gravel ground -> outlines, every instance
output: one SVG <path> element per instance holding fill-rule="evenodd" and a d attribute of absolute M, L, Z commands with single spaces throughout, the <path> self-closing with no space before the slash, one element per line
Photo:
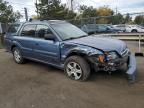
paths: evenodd
<path fill-rule="evenodd" d="M 62 71 L 46 65 L 34 62 L 29 62 L 23 65 L 19 65 L 14 62 L 11 55 L 3 50 L 0 50 L 0 108 L 97 108 L 144 108 L 144 57 L 137 57 L 137 80 L 135 84 L 128 84 L 125 75 L 123 71 L 119 72 L 112 73 L 112 76 L 104 72 L 92 73 L 89 81 L 85 82 L 72 81 L 65 76 Z M 138 46 L 137 42 L 127 42 L 130 49 L 134 52 L 138 50 L 137 46 Z M 143 49 L 144 52 L 144 46 Z"/>

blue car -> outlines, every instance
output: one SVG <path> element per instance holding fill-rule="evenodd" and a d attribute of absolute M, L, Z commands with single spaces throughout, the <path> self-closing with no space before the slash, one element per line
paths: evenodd
<path fill-rule="evenodd" d="M 87 33 L 89 34 L 100 33 L 118 33 L 125 32 L 117 28 L 115 28 L 111 25 L 99 24 L 85 24 L 87 25 L 83 25 L 81 28 L 81 30 L 82 30 Z"/>
<path fill-rule="evenodd" d="M 135 79 L 135 69 L 136 71 L 135 59 L 130 52 L 127 46 L 123 41 L 107 38 L 99 38 L 94 36 L 90 36 L 75 26 L 65 21 L 55 20 L 50 20 L 48 21 L 32 21 L 23 23 L 20 27 L 19 27 L 17 32 L 13 34 L 9 33 L 7 33 L 5 39 L 5 43 L 6 49 L 10 52 L 12 52 L 14 60 L 16 63 L 20 64 L 24 63 L 27 59 L 47 64 L 51 65 L 58 68 L 63 69 L 66 75 L 70 78 L 74 80 L 77 80 L 84 81 L 88 79 L 92 70 L 98 71 L 102 70 L 103 71 L 112 72 L 117 70 L 122 66 L 127 63 L 128 69 L 127 73 L 129 79 Z"/>

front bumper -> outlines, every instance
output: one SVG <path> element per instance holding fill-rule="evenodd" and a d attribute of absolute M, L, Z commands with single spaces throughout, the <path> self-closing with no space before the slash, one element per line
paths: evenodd
<path fill-rule="evenodd" d="M 108 60 L 107 62 L 107 60 L 103 62 L 98 61 L 94 55 L 94 57 L 90 57 L 89 59 L 93 65 L 93 66 L 96 72 L 97 71 L 106 71 L 110 72 L 115 71 L 121 68 L 124 64 L 128 63 L 129 57 L 129 55 L 128 55 L 124 57 L 111 60 Z"/>
<path fill-rule="evenodd" d="M 129 57 L 128 64 L 128 69 L 126 73 L 127 73 L 128 77 L 128 79 L 132 82 L 134 82 L 136 79 L 136 60 L 135 56 L 131 54 Z"/>
<path fill-rule="evenodd" d="M 127 64 L 128 68 L 128 70 L 126 72 L 127 76 L 128 74 L 128 79 L 133 82 L 135 81 L 136 75 L 136 61 L 135 56 L 130 53 L 130 54 L 124 57 L 111 61 L 109 61 L 105 63 L 99 63 L 94 60 L 94 58 L 90 58 L 89 60 L 90 60 L 93 65 L 94 63 L 93 67 L 95 70 L 96 71 L 101 71 L 99 70 L 106 71 L 110 72 L 115 71 L 119 69 L 125 64 Z"/>

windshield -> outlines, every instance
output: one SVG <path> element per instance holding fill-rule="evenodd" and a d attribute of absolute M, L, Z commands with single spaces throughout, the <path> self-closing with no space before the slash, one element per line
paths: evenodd
<path fill-rule="evenodd" d="M 59 34 L 61 39 L 64 40 L 72 39 L 79 38 L 84 37 L 82 36 L 87 36 L 87 34 L 80 29 L 73 25 L 69 23 L 62 23 L 58 24 L 53 24 L 51 25 L 54 30 Z"/>

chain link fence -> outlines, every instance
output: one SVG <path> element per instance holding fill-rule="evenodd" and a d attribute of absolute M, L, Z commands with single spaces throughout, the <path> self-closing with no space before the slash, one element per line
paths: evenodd
<path fill-rule="evenodd" d="M 93 17 L 85 18 L 75 19 L 69 20 L 67 21 L 75 25 L 84 31 L 88 33 L 96 33 L 100 32 L 100 30 L 104 32 L 110 32 L 110 30 L 108 30 L 108 28 L 114 28 L 117 29 L 121 30 L 121 32 L 130 32 L 125 30 L 127 25 L 137 25 L 138 22 L 139 24 L 140 25 L 144 27 L 144 12 L 140 13 L 136 13 L 124 14 L 123 15 L 119 14 L 110 16 L 105 16 Z M 135 19 L 137 15 L 138 16 L 140 17 L 136 19 Z M 132 32 L 136 32 L 138 31 L 134 31 Z M 109 27 L 107 28 L 107 25 Z M 141 23 L 140 21 L 141 19 Z M 111 32 L 113 32 L 112 30 Z M 143 30 L 142 32 L 144 32 Z"/>

